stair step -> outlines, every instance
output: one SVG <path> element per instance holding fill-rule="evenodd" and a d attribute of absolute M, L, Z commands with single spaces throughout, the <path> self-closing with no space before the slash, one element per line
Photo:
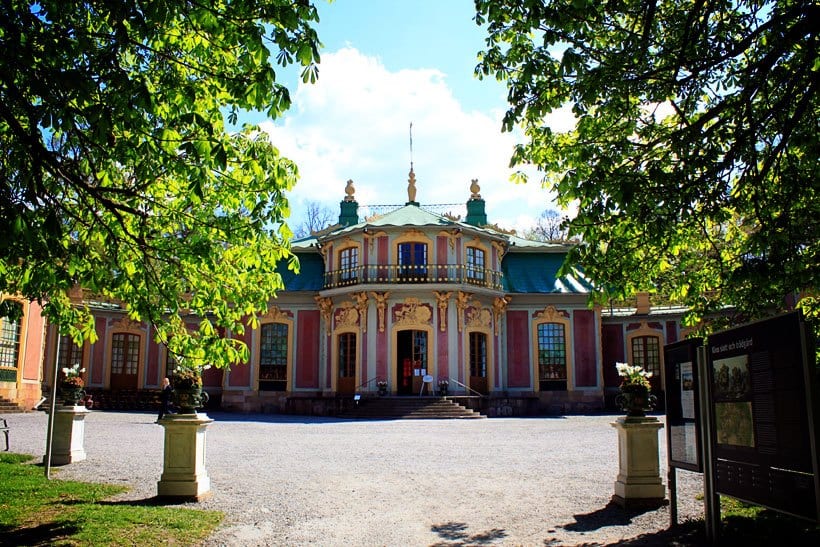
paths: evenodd
<path fill-rule="evenodd" d="M 452 400 L 441 398 L 425 398 L 421 399 L 384 397 L 386 398 L 363 399 L 358 406 L 340 414 L 340 417 L 366 419 L 477 419 L 486 418 L 486 416 L 467 408 Z"/>

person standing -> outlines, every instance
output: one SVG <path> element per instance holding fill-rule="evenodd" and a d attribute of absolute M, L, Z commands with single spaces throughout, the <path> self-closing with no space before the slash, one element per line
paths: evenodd
<path fill-rule="evenodd" d="M 170 413 L 170 403 L 171 395 L 173 390 L 171 386 L 170 381 L 168 377 L 163 377 L 163 385 L 161 393 L 161 403 L 159 412 L 158 417 L 158 421 L 162 419 L 166 413 Z"/>

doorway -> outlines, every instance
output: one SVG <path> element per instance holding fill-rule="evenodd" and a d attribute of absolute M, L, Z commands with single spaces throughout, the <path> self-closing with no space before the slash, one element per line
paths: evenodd
<path fill-rule="evenodd" d="M 421 387 L 422 379 L 425 374 L 429 374 L 427 359 L 427 332 L 419 330 L 403 330 L 396 333 L 397 352 L 396 374 L 397 382 L 397 395 L 411 395 L 418 392 Z"/>
<path fill-rule="evenodd" d="M 356 333 L 343 333 L 338 335 L 338 365 L 337 394 L 342 395 L 353 395 L 356 389 Z"/>
<path fill-rule="evenodd" d="M 469 365 L 470 371 L 469 383 L 471 389 L 483 395 L 489 394 L 488 381 L 487 337 L 486 333 L 478 332 L 469 332 Z"/>

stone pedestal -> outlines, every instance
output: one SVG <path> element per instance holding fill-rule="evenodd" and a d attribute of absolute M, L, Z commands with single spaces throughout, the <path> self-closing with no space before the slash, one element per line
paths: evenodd
<path fill-rule="evenodd" d="M 614 487 L 613 502 L 626 508 L 659 506 L 665 503 L 665 488 L 660 477 L 658 434 L 663 425 L 654 417 L 624 417 L 611 424 L 618 430 L 619 464 L 619 472 Z"/>
<path fill-rule="evenodd" d="M 199 501 L 210 496 L 210 482 L 205 465 L 206 429 L 213 421 L 204 413 L 168 415 L 158 422 L 165 428 L 163 473 L 158 484 L 158 497 Z"/>
<path fill-rule="evenodd" d="M 63 405 L 56 406 L 53 421 L 53 429 L 51 451 L 51 465 L 63 465 L 85 460 L 86 454 L 84 447 L 84 419 L 91 412 L 83 405 Z M 48 456 L 44 454 L 43 462 L 45 465 Z"/>

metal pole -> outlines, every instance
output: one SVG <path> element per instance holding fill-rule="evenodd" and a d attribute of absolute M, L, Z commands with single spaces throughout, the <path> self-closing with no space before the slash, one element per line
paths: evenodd
<path fill-rule="evenodd" d="M 706 532 L 708 544 L 717 544 L 720 533 L 720 506 L 719 497 L 715 491 L 715 473 L 712 454 L 712 425 L 711 388 L 707 371 L 707 363 L 706 346 L 700 346 L 697 352 L 697 365 L 699 384 L 699 396 L 701 428 L 701 451 L 703 463 L 704 497 Z"/>
<path fill-rule="evenodd" d="M 56 403 L 56 392 L 59 369 L 58 370 L 61 338 L 58 328 L 56 332 L 57 339 L 53 371 L 51 390 L 51 395 L 49 403 L 49 416 L 47 430 L 45 466 L 44 464 L 46 480 L 50 480 L 51 460 L 54 422 Z"/>
<path fill-rule="evenodd" d="M 669 456 L 667 460 L 668 470 L 668 485 L 670 501 L 670 528 L 675 528 L 678 524 L 678 505 L 677 494 L 676 473 L 676 469 L 669 464 L 670 459 Z M 667 445 L 667 453 L 669 450 L 669 445 Z"/>

